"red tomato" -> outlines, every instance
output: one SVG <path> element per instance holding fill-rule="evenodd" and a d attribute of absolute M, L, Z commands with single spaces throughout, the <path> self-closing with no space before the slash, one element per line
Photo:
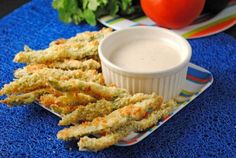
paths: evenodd
<path fill-rule="evenodd" d="M 146 15 L 159 25 L 165 27 L 175 29 L 181 28 L 186 26 L 193 22 L 200 14 L 204 6 L 205 2 L 205 0 L 141 0 L 141 4 L 142 8 Z"/>

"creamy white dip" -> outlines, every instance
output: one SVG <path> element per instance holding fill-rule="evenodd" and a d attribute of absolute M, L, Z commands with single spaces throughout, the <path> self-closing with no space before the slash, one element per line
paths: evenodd
<path fill-rule="evenodd" d="M 181 62 L 181 57 L 179 52 L 169 43 L 160 40 L 142 39 L 143 40 L 138 40 L 130 42 L 117 49 L 116 49 L 111 53 L 110 60 L 113 64 L 117 65 L 117 66 L 127 70 L 139 72 L 152 72 L 157 71 L 164 70 L 175 67 L 177 65 Z"/>

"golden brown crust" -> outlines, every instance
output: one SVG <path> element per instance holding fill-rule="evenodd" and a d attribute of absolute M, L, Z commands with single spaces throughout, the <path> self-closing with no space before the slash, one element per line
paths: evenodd
<path fill-rule="evenodd" d="M 100 64 L 96 61 L 92 59 L 88 59 L 90 60 L 81 61 L 75 60 L 65 60 L 61 62 L 55 62 L 47 64 L 34 64 L 28 65 L 23 68 L 22 68 L 15 70 L 14 77 L 19 78 L 23 77 L 27 75 L 30 75 L 34 73 L 39 72 L 46 68 L 54 69 L 69 70 L 80 70 L 85 71 L 92 70 L 96 70 L 100 69 Z"/>
<path fill-rule="evenodd" d="M 17 79 L 10 83 L 5 85 L 0 91 L 0 95 L 8 94 L 8 98 L 0 102 L 11 105 L 31 103 L 35 100 L 39 101 L 44 106 L 63 116 L 62 120 L 58 123 L 61 125 L 66 125 L 75 124 L 72 126 L 59 131 L 57 135 L 59 139 L 66 140 L 73 138 L 80 139 L 79 148 L 94 151 L 102 150 L 116 143 L 122 138 L 127 135 L 132 131 L 142 131 L 154 125 L 159 119 L 168 114 L 173 110 L 173 104 L 162 104 L 163 98 L 154 94 L 150 95 L 140 94 L 130 95 L 126 90 L 112 86 L 105 86 L 103 77 L 100 71 L 100 61 L 98 55 L 98 45 L 102 38 L 111 32 L 111 29 L 103 29 L 97 32 L 87 32 L 79 34 L 69 39 L 59 39 L 50 43 L 49 48 L 42 50 L 35 51 L 26 46 L 23 51 L 16 55 L 14 61 L 28 64 L 26 67 L 16 70 L 15 75 Z M 103 135 L 99 138 L 89 138 L 90 134 Z"/>
<path fill-rule="evenodd" d="M 97 82 L 101 84 L 103 84 L 103 79 L 102 74 L 99 73 L 95 70 L 89 70 L 85 72 L 84 72 L 80 70 L 73 70 L 67 71 L 56 69 L 55 69 L 44 68 L 36 72 L 31 75 L 26 75 L 8 84 L 4 85 L 0 92 L 0 95 L 7 94 L 15 94 L 29 92 L 40 88 L 44 88 L 48 87 L 48 78 L 52 78 L 60 80 L 65 80 L 73 78 L 78 78 L 85 81 L 90 81 Z"/>
<path fill-rule="evenodd" d="M 57 137 L 60 139 L 64 140 L 68 140 L 72 138 L 78 138 L 85 135 L 101 133 L 103 131 L 109 131 L 107 132 L 113 131 L 117 129 L 123 125 L 127 124 L 129 121 L 138 120 L 142 119 L 144 117 L 148 110 L 153 109 L 151 110 L 156 110 L 162 103 L 162 98 L 154 95 L 152 95 L 152 97 L 141 102 L 134 104 L 129 105 L 114 111 L 108 115 L 104 117 L 99 117 L 95 118 L 92 122 L 88 122 L 66 128 L 58 132 Z M 137 108 L 139 112 L 137 114 Z M 104 125 L 104 121 L 106 122 Z M 136 109 L 134 110 L 131 109 Z"/>
<path fill-rule="evenodd" d="M 75 124 L 79 122 L 77 121 L 91 121 L 95 118 L 97 117 L 101 117 L 111 113 L 113 111 L 123 107 L 130 104 L 135 104 L 135 103 L 143 101 L 145 99 L 147 99 L 151 96 L 140 93 L 139 93 L 132 96 L 122 97 L 124 98 L 118 98 L 113 101 L 108 101 L 103 99 L 99 100 L 95 103 L 92 103 L 82 107 L 80 107 L 71 113 L 61 118 L 63 119 L 59 122 L 59 125 L 66 125 Z"/>
<path fill-rule="evenodd" d="M 90 138 L 86 136 L 82 137 L 78 143 L 79 149 L 82 150 L 88 150 L 96 152 L 97 151 L 102 150 L 111 146 L 115 144 L 124 137 L 131 133 L 130 132 L 134 131 L 138 132 L 139 131 L 143 131 L 151 127 L 157 123 L 160 119 L 165 117 L 166 116 L 176 108 L 176 103 L 172 101 L 169 102 L 165 104 L 162 104 L 159 110 L 154 111 L 145 118 L 139 121 L 132 121 L 126 124 L 126 126 L 123 126 L 118 129 L 117 130 L 107 134 L 98 138 Z"/>
<path fill-rule="evenodd" d="M 112 87 L 108 87 L 103 85 L 98 84 L 94 82 L 86 82 L 79 79 L 72 79 L 65 81 L 59 81 L 54 79 L 50 79 L 49 82 L 50 85 L 54 88 L 60 91 L 65 92 L 72 91 L 70 92 L 75 92 L 84 93 L 92 96 L 96 98 L 102 98 L 108 100 L 112 100 L 118 97 L 128 96 L 128 92 L 124 89 Z"/>
<path fill-rule="evenodd" d="M 80 42 L 84 42 L 84 41 L 88 42 L 96 40 L 100 41 L 100 40 L 104 38 L 104 36 L 105 36 L 111 33 L 112 31 L 112 29 L 110 28 L 102 28 L 100 31 L 88 32 L 79 33 L 75 36 L 71 38 L 67 39 L 63 39 L 63 38 L 56 40 L 52 42 L 51 42 L 49 46 L 58 45 L 67 43 Z"/>
<path fill-rule="evenodd" d="M 98 55 L 98 41 L 94 41 L 90 42 L 82 42 L 76 43 L 78 42 L 73 43 L 58 45 L 54 45 L 44 50 L 32 51 L 27 51 L 20 52 L 15 56 L 14 61 L 15 62 L 25 63 L 30 64 L 45 64 L 57 61 L 62 61 L 65 59 L 74 59 L 81 60 L 89 57 L 90 58 Z"/>
<path fill-rule="evenodd" d="M 25 63 L 30 64 L 34 63 L 43 64 L 59 61 L 61 61 L 65 59 L 76 59 L 81 60 L 87 58 L 95 58 L 95 60 L 98 56 L 98 45 L 100 40 L 106 35 L 112 32 L 111 31 L 110 29 L 102 29 L 101 31 L 89 33 L 89 32 L 78 34 L 77 36 L 67 40 L 63 39 L 60 39 L 51 43 L 49 48 L 42 50 L 34 51 L 30 49 L 26 49 L 25 51 L 20 52 L 15 56 L 14 61 L 17 62 Z"/>

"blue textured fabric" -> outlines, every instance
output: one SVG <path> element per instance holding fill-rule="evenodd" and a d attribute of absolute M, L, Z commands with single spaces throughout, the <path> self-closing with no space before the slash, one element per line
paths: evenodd
<path fill-rule="evenodd" d="M 193 50 L 192 62 L 209 70 L 213 73 L 215 80 L 212 86 L 184 109 L 175 116 L 164 125 L 140 143 L 129 147 L 118 147 L 114 146 L 98 153 L 84 152 L 77 151 L 76 142 L 70 142 L 66 143 L 56 139 L 56 133 L 62 128 L 56 125 L 60 119 L 35 104 L 23 107 L 8 108 L 4 105 L 0 104 L 0 157 L 4 158 L 11 157 L 76 157 L 80 158 L 85 157 L 184 157 L 236 157 L 236 54 L 236 40 L 232 37 L 223 33 L 205 38 L 190 40 Z M 46 48 L 49 42 L 58 38 L 63 37 L 67 38 L 73 36 L 77 33 L 87 30 L 99 30 L 101 26 L 92 27 L 86 24 L 82 24 L 78 26 L 62 24 L 58 19 L 56 11 L 51 8 L 51 1 L 45 0 L 36 0 L 27 4 L 0 20 L 0 88 L 4 84 L 12 81 L 14 70 L 23 65 L 13 63 L 12 59 L 17 52 L 23 49 L 24 43 L 35 49 Z"/>

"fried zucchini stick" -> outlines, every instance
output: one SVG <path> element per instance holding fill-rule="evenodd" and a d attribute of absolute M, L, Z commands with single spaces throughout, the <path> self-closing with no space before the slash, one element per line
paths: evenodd
<path fill-rule="evenodd" d="M 7 104 L 10 106 L 8 107 L 13 107 L 15 105 L 25 104 L 29 104 L 33 102 L 37 99 L 42 95 L 49 93 L 53 93 L 53 90 L 47 89 L 38 89 L 40 90 L 35 90 L 35 91 L 23 94 L 17 95 L 11 95 L 9 96 L 5 99 L 4 100 L 0 100 L 1 103 Z"/>
<path fill-rule="evenodd" d="M 48 81 L 51 86 L 57 90 L 64 92 L 69 92 L 67 91 L 74 92 L 78 92 L 87 94 L 95 97 L 96 98 L 103 98 L 108 100 L 112 100 L 118 97 L 120 97 L 127 96 L 128 94 L 127 90 L 119 88 L 113 87 L 109 87 L 105 86 L 92 82 L 86 82 L 79 79 L 71 79 L 67 81 L 58 81 L 54 79 L 49 79 L 49 81 Z"/>
<path fill-rule="evenodd" d="M 81 93 L 63 93 L 63 95 L 56 97 L 52 95 L 46 95 L 41 97 L 40 100 L 43 106 L 44 104 L 48 105 L 51 104 L 55 104 L 60 106 L 67 105 L 71 106 L 80 105 L 88 105 L 86 104 L 96 102 L 95 98 L 85 94 Z"/>
<path fill-rule="evenodd" d="M 95 152 L 102 150 L 111 146 L 115 144 L 121 139 L 129 134 L 132 130 L 132 126 L 128 125 L 121 127 L 120 129 L 113 133 L 108 134 L 105 136 L 98 138 L 91 138 L 87 136 L 82 137 L 78 143 L 77 144 L 79 148 L 80 152 L 81 151 L 87 150 Z"/>
<path fill-rule="evenodd" d="M 116 100 L 112 101 L 100 100 L 95 103 L 92 103 L 85 106 L 79 106 L 76 110 L 69 114 L 62 117 L 62 120 L 60 120 L 59 125 L 66 125 L 75 124 L 79 122 L 80 121 L 91 121 L 95 118 L 97 117 L 101 117 L 111 113 L 111 112 L 115 110 L 123 107 L 130 104 L 135 104 L 133 103 L 139 102 L 145 99 L 148 99 L 149 95 L 146 95 L 142 93 L 138 93 L 132 96 L 128 96 L 123 98 L 117 98 Z"/>
<path fill-rule="evenodd" d="M 137 121 L 141 119 L 146 115 L 147 111 L 154 110 L 158 109 L 160 105 L 161 105 L 163 100 L 162 97 L 160 97 L 153 95 L 153 97 L 149 99 L 144 100 L 144 101 L 129 105 L 114 111 L 108 115 L 104 117 L 99 117 L 95 118 L 92 122 L 85 122 L 79 125 L 72 126 L 68 128 L 66 128 L 58 132 L 57 137 L 62 140 L 68 140 L 72 138 L 78 138 L 85 135 L 92 134 L 96 134 L 100 133 L 104 131 L 109 132 L 111 132 L 130 122 L 131 121 Z"/>
<path fill-rule="evenodd" d="M 32 51 L 26 51 L 20 52 L 15 56 L 14 61 L 15 62 L 25 63 L 30 64 L 34 63 L 35 64 L 45 64 L 63 60 L 66 59 L 77 59 L 79 60 L 87 58 L 91 58 L 95 56 L 98 56 L 98 41 L 94 40 L 96 41 L 88 42 L 77 42 L 59 45 L 54 45 L 44 50 Z"/>
<path fill-rule="evenodd" d="M 46 65 L 50 68 L 56 68 L 65 70 L 69 70 L 80 69 L 84 71 L 87 70 L 95 70 L 100 69 L 100 63 L 95 60 L 91 59 L 83 61 L 76 60 L 70 59 L 72 60 L 65 60 L 62 62 L 54 62 L 50 64 Z"/>
<path fill-rule="evenodd" d="M 23 68 L 18 68 L 20 69 L 15 70 L 14 75 L 15 78 L 19 78 L 24 77 L 24 76 L 33 74 L 34 72 L 38 72 L 38 71 L 43 69 L 46 68 L 47 68 L 47 66 L 43 64 L 36 64 L 32 65 L 28 65 Z"/>
<path fill-rule="evenodd" d="M 74 123 L 78 123 L 80 121 L 90 121 L 97 117 L 100 117 L 108 114 L 112 112 L 113 110 L 112 102 L 102 99 L 100 100 L 99 100 L 95 103 L 89 103 L 88 105 L 84 106 L 80 106 L 71 113 L 67 115 L 65 115 L 59 123 L 59 125 L 69 125 Z"/>
<path fill-rule="evenodd" d="M 84 106 L 80 106 L 71 113 L 67 115 L 65 115 L 61 121 L 60 120 L 59 125 L 68 125 L 72 123 L 77 123 L 80 121 L 90 121 L 97 117 L 104 116 L 107 114 L 111 113 L 113 110 L 112 103 L 109 101 L 102 99 L 100 100 L 99 100 L 95 103 L 89 103 L 88 105 Z"/>
<path fill-rule="evenodd" d="M 55 112 L 61 115 L 65 115 L 71 113 L 72 112 L 77 108 L 79 107 L 77 106 L 62 105 L 53 104 L 48 107 L 51 109 Z"/>
<path fill-rule="evenodd" d="M 143 131 L 155 125 L 158 121 L 159 120 L 165 117 L 171 113 L 175 108 L 176 110 L 177 104 L 172 100 L 166 103 L 162 104 L 159 110 L 154 111 L 150 114 L 149 115 L 148 117 L 140 121 L 134 121 L 132 126 L 134 126 L 134 130 L 131 131 L 139 132 Z"/>
<path fill-rule="evenodd" d="M 138 132 L 143 131 L 151 127 L 157 123 L 158 121 L 159 120 L 164 117 L 171 113 L 176 107 L 176 103 L 172 101 L 171 101 L 166 104 L 162 104 L 160 110 L 153 111 L 147 118 L 143 119 L 140 121 L 133 121 L 126 125 L 113 132 L 99 138 L 90 138 L 86 136 L 82 137 L 78 143 L 79 148 L 80 150 L 84 150 L 97 151 L 102 150 L 111 146 L 115 144 L 124 137 L 126 136 L 133 131 Z"/>
<path fill-rule="evenodd" d="M 52 63 L 45 65 L 47 64 L 38 64 L 28 65 L 23 68 L 20 68 L 15 71 L 14 75 L 16 78 L 20 78 L 26 75 L 31 75 L 31 74 L 39 71 L 45 68 L 52 68 L 66 70 L 73 70 L 80 69 L 84 71 L 87 70 L 95 70 L 100 68 L 100 64 L 96 61 L 92 59 L 88 59 L 90 60 L 81 61 L 75 60 L 66 60 L 62 62 L 56 62 Z"/>
<path fill-rule="evenodd" d="M 51 69 L 45 68 L 31 75 L 27 75 L 16 80 L 8 84 L 5 84 L 3 88 L 0 91 L 0 95 L 7 94 L 12 94 L 17 93 L 15 94 L 23 93 L 35 90 L 41 88 L 49 87 L 48 86 L 48 78 L 52 78 L 60 80 L 65 80 L 73 78 L 78 78 L 82 80 L 89 81 L 97 82 L 99 83 L 103 83 L 103 81 L 102 74 L 98 74 L 97 71 L 93 70 L 89 70 L 85 72 L 78 70 L 65 71 L 57 69 Z"/>
<path fill-rule="evenodd" d="M 69 42 L 73 42 L 88 41 L 99 40 L 99 41 L 103 39 L 106 35 L 109 35 L 112 31 L 112 29 L 110 28 L 103 28 L 99 31 L 89 32 L 80 33 L 76 35 L 77 36 L 71 38 L 68 40 L 66 41 Z"/>
<path fill-rule="evenodd" d="M 47 94 L 40 96 L 39 103 L 40 101 L 40 104 L 46 107 L 49 107 L 49 109 L 51 105 L 55 104 L 55 101 L 57 97 L 55 95 L 51 94 Z"/>
<path fill-rule="evenodd" d="M 65 93 L 65 95 L 58 97 L 55 102 L 58 105 L 87 105 L 89 103 L 95 102 L 96 100 L 95 98 L 85 94 L 81 93 Z"/>
<path fill-rule="evenodd" d="M 25 93 L 27 94 L 17 95 L 16 96 L 14 95 L 10 96 L 3 100 L 0 100 L 0 104 L 1 103 L 7 104 L 9 107 L 13 107 L 15 105 L 25 104 L 29 104 L 35 101 L 36 97 L 34 94 L 30 93 Z"/>
<path fill-rule="evenodd" d="M 98 40 L 99 41 L 105 37 L 103 36 L 105 36 L 111 33 L 112 31 L 112 29 L 110 28 L 104 28 L 99 31 L 89 32 L 85 32 L 77 34 L 76 36 L 69 39 L 59 39 L 50 43 L 50 46 L 56 45 L 63 44 L 71 42 L 89 42 L 94 40 Z"/>
<path fill-rule="evenodd" d="M 55 102 L 57 98 L 55 95 L 51 94 L 44 94 L 46 95 L 42 95 L 39 100 L 40 104 L 52 110 L 60 115 L 66 115 L 72 112 L 80 106 L 76 105 L 59 105 L 55 103 Z"/>

